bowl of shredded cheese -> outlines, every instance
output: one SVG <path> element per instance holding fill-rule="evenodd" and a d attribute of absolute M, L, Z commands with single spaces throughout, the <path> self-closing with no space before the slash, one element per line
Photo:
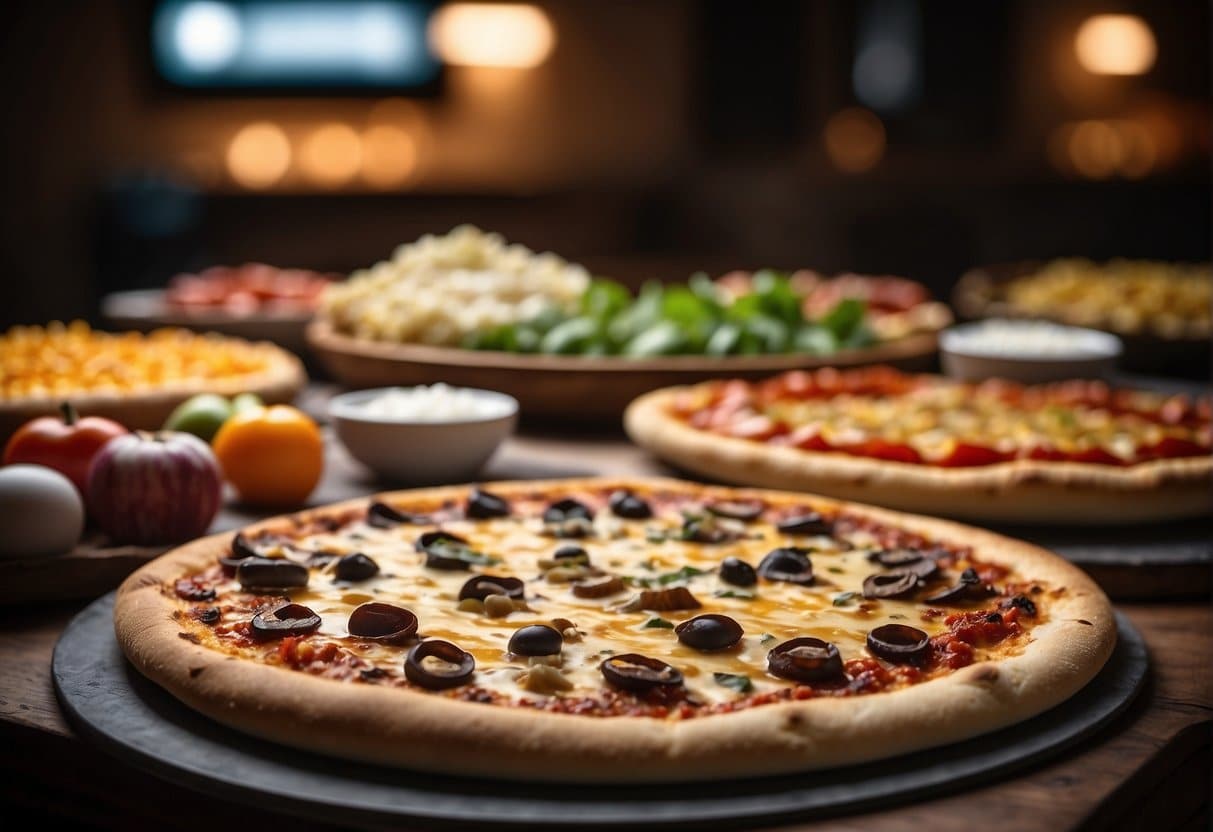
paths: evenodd
<path fill-rule="evenodd" d="M 519 409 L 517 399 L 497 391 L 438 384 L 370 389 L 337 395 L 329 401 L 328 412 L 337 436 L 353 457 L 387 481 L 423 485 L 460 482 L 474 478 L 515 426 Z"/>
<path fill-rule="evenodd" d="M 941 363 L 947 375 L 970 381 L 998 378 L 1030 383 L 1076 378 L 1103 378 L 1114 371 L 1123 346 L 1117 336 L 1102 331 L 1064 325 L 1042 320 L 1000 319 L 995 318 L 953 327 L 940 334 Z"/>

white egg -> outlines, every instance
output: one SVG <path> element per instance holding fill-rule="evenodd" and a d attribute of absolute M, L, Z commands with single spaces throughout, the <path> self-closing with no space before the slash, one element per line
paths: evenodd
<path fill-rule="evenodd" d="M 0 468 L 0 558 L 20 558 L 58 555 L 70 551 L 77 543 L 84 529 L 85 509 L 77 490 L 67 478 L 53 469 L 37 465 L 15 464 Z"/>

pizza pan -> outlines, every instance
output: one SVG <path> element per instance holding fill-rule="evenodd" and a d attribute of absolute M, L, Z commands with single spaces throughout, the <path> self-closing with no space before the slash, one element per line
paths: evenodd
<path fill-rule="evenodd" d="M 1084 690 L 1068 701 L 1023 724 L 965 742 L 874 763 L 800 775 L 696 784 L 632 786 L 532 785 L 427 774 L 352 763 L 293 750 L 235 732 L 195 713 L 139 674 L 125 660 L 112 632 L 113 598 L 112 593 L 91 604 L 70 623 L 55 648 L 52 667 L 55 689 L 72 724 L 87 738 L 142 770 L 212 796 L 347 827 L 398 828 L 404 824 L 539 827 L 599 827 L 609 825 L 724 827 L 862 811 L 946 792 L 1005 777 L 1055 756 L 1095 733 L 1128 708 L 1148 677 L 1148 659 L 1145 641 L 1124 616 L 1117 615 L 1119 642 L 1108 664 Z"/>

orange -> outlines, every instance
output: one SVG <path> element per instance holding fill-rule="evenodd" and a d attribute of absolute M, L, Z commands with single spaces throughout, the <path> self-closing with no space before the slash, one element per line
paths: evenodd
<path fill-rule="evenodd" d="M 323 469 L 323 439 L 317 424 L 300 410 L 285 404 L 266 407 L 256 407 L 236 413 L 224 423 L 212 441 L 212 448 L 221 465 L 225 478 L 235 489 L 243 501 L 255 505 L 284 508 L 297 506 L 305 501 L 317 485 Z"/>

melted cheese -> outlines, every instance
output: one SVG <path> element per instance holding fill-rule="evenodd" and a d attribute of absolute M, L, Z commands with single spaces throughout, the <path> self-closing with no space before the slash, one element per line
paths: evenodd
<path fill-rule="evenodd" d="M 577 542 L 546 537 L 538 517 L 444 522 L 441 528 L 467 539 L 472 547 L 501 562 L 463 572 L 428 569 L 413 542 L 435 526 L 402 525 L 385 531 L 357 522 L 340 533 L 311 535 L 297 540 L 299 549 L 340 553 L 362 552 L 377 561 L 381 572 L 373 579 L 356 583 L 335 581 L 329 568 L 312 570 L 309 588 L 290 593 L 292 601 L 307 605 L 322 617 L 319 635 L 342 639 L 349 635 L 345 626 L 354 607 L 369 600 L 404 606 L 418 616 L 420 637 L 446 639 L 472 654 L 477 662 L 474 683 L 513 698 L 543 698 L 524 689 L 518 680 L 528 660 L 507 654 L 508 639 L 517 628 L 564 618 L 572 621 L 583 636 L 565 641 L 557 667 L 574 688 L 563 695 L 595 695 L 605 684 L 598 666 L 608 656 L 634 652 L 668 662 L 681 671 L 692 698 L 708 703 L 737 699 L 741 694 L 714 681 L 713 672 L 746 675 L 757 693 L 794 684 L 766 673 L 767 652 L 790 637 L 813 636 L 836 644 L 844 661 L 866 656 L 866 633 L 882 624 L 898 620 L 934 635 L 944 630 L 942 618 L 923 619 L 920 606 L 911 600 L 864 600 L 861 590 L 864 577 L 882 570 L 866 558 L 877 547 L 870 533 L 854 531 L 843 544 L 829 537 L 788 537 L 764 521 L 745 525 L 745 539 L 721 544 L 700 544 L 674 539 L 652 542 L 647 538 L 656 531 L 677 533 L 683 519 L 676 513 L 647 521 L 623 521 L 599 511 L 594 536 Z M 603 599 L 579 599 L 570 585 L 547 583 L 539 564 L 562 545 L 574 542 L 586 549 L 595 568 L 629 579 L 654 579 L 690 566 L 707 572 L 663 586 L 685 585 L 703 606 L 695 610 L 622 612 L 617 609 L 638 591 L 636 587 Z M 759 579 L 757 586 L 743 588 L 724 583 L 714 571 L 725 557 L 736 556 L 756 567 L 763 556 L 778 546 L 810 547 L 816 580 L 810 587 Z M 476 573 L 517 577 L 525 581 L 528 608 L 500 618 L 458 609 L 458 595 L 463 583 Z M 732 616 L 745 631 L 737 647 L 704 653 L 681 644 L 672 629 L 644 626 L 657 617 L 674 624 L 706 612 Z M 373 665 L 399 674 L 406 648 L 354 641 L 343 644 Z M 239 592 L 239 585 L 232 581 L 218 587 L 220 593 Z M 719 596 L 725 592 L 755 596 L 751 599 Z"/>

